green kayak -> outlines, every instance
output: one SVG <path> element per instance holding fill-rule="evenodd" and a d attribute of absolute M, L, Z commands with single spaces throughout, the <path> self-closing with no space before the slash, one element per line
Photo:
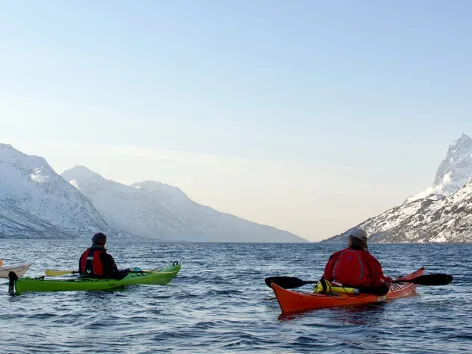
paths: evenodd
<path fill-rule="evenodd" d="M 122 279 L 104 279 L 84 278 L 80 277 L 73 279 L 56 279 L 54 280 L 44 279 L 44 277 L 34 278 L 27 277 L 18 279 L 14 281 L 14 287 L 17 295 L 27 292 L 43 292 L 66 291 L 99 291 L 119 289 L 131 285 L 145 284 L 150 285 L 166 285 L 176 277 L 181 268 L 181 264 L 174 262 L 172 265 L 161 270 L 141 272 L 132 272 Z"/>

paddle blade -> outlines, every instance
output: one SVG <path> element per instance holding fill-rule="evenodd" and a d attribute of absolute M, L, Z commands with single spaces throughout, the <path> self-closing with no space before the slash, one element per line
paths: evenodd
<path fill-rule="evenodd" d="M 3 264 L 3 261 L 4 260 L 0 259 L 0 268 Z"/>
<path fill-rule="evenodd" d="M 397 279 L 399 280 L 392 281 L 397 283 L 404 282 L 414 283 L 415 284 L 429 286 L 435 286 L 446 285 L 452 282 L 453 278 L 453 276 L 448 274 L 428 274 L 426 275 L 422 275 L 409 280 Z"/>
<path fill-rule="evenodd" d="M 317 283 L 314 281 L 304 281 L 298 278 L 294 277 L 281 276 L 277 276 L 275 277 L 271 277 L 265 278 L 265 282 L 268 287 L 271 287 L 271 284 L 274 283 L 281 287 L 286 289 L 297 288 L 303 285 Z"/>
<path fill-rule="evenodd" d="M 411 282 L 416 284 L 429 286 L 428 285 L 434 286 L 435 285 L 446 285 L 452 282 L 453 278 L 453 276 L 452 275 L 444 274 L 429 274 L 427 275 L 423 275 L 415 278 L 411 280 Z"/>
<path fill-rule="evenodd" d="M 45 274 L 48 276 L 58 276 L 68 274 L 74 274 L 74 271 L 69 270 L 65 271 L 57 270 L 49 270 L 49 269 L 45 271 Z"/>

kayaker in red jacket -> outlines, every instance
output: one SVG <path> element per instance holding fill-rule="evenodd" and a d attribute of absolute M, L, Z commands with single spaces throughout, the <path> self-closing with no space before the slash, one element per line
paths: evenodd
<path fill-rule="evenodd" d="M 84 276 L 103 278 L 114 278 L 121 279 L 129 273 L 130 269 L 118 270 L 114 259 L 107 251 L 105 247 L 107 236 L 100 232 L 95 234 L 92 239 L 92 246 L 86 250 L 84 252 L 80 258 L 79 263 L 79 273 Z"/>
<path fill-rule="evenodd" d="M 354 228 L 349 231 L 348 242 L 348 247 L 331 255 L 326 265 L 322 279 L 335 282 L 341 284 L 346 287 L 351 287 L 359 289 L 361 293 L 369 293 L 379 295 L 385 295 L 388 291 L 392 279 L 388 277 L 384 276 L 382 268 L 378 260 L 368 252 L 367 239 L 367 235 L 365 231 L 359 228 Z"/>

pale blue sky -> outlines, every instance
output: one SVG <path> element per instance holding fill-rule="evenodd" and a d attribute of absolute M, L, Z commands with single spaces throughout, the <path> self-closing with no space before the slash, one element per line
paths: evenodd
<path fill-rule="evenodd" d="M 81 163 L 106 177 L 127 183 L 152 179 L 179 186 L 196 201 L 248 219 L 286 229 L 313 241 L 335 234 L 395 205 L 429 185 L 449 144 L 463 132 L 472 134 L 471 98 L 472 90 L 472 1 L 66 1 L 0 1 L 0 139 L 25 152 L 44 156 L 58 172 Z"/>

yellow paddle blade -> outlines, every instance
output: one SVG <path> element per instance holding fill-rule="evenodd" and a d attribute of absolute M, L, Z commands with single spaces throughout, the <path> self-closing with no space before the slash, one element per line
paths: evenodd
<path fill-rule="evenodd" d="M 49 269 L 45 271 L 45 274 L 48 276 L 58 276 L 68 274 L 73 274 L 74 272 L 70 270 L 65 271 L 57 270 L 49 270 Z"/>

